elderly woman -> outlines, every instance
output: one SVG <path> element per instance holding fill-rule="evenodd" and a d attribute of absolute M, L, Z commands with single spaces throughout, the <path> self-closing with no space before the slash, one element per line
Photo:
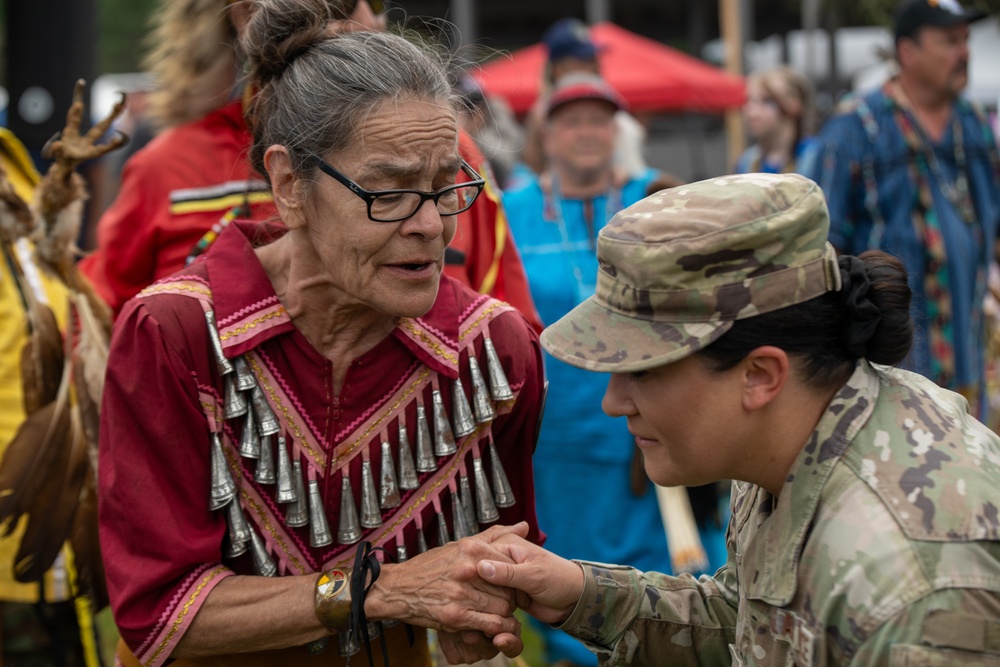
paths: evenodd
<path fill-rule="evenodd" d="M 113 609 L 125 645 L 118 653 L 126 663 L 240 665 L 338 664 L 337 653 L 348 656 L 386 620 L 438 629 L 448 659 L 468 661 L 497 654 L 486 636 L 518 632 L 510 594 L 478 579 L 474 562 L 499 555 L 488 543 L 506 532 L 538 541 L 530 463 L 543 392 L 538 341 L 522 315 L 441 275 L 445 249 L 455 230 L 455 216 L 471 206 L 483 185 L 459 157 L 456 105 L 440 64 L 401 37 L 373 31 L 331 35 L 326 1 L 260 0 L 244 35 L 258 92 L 252 111 L 252 163 L 270 179 L 281 224 L 233 224 L 226 228 L 209 253 L 182 272 L 151 285 L 127 305 L 115 328 L 106 381 L 100 461 L 101 537 Z M 409 643 L 405 625 L 390 625 L 371 646 L 397 666 L 429 664 L 424 631 Z M 368 543 L 385 549 L 381 569 Z M 515 654 L 521 643 L 514 638 L 504 651 Z M 516 528 L 482 527 L 525 522 Z"/>
<path fill-rule="evenodd" d="M 912 338 L 907 280 L 899 260 L 878 252 L 837 258 L 826 239 L 829 221 L 823 196 L 815 183 L 796 175 L 755 174 L 722 178 L 665 191 L 624 210 L 602 231 L 597 251 L 601 261 L 596 295 L 543 333 L 542 345 L 558 358 L 591 370 L 612 372 L 602 407 L 611 415 L 623 416 L 644 453 L 647 475 L 665 486 L 734 478 L 728 563 L 712 577 L 674 577 L 622 567 L 564 560 L 511 535 L 497 541 L 518 564 L 486 561 L 478 569 L 489 582 L 521 588 L 520 607 L 586 641 L 605 665 L 989 665 L 998 661 L 993 629 L 1000 627 L 1000 526 L 997 520 L 997 490 L 1000 486 L 1000 439 L 969 415 L 966 400 L 915 374 L 888 367 L 904 358 Z"/>

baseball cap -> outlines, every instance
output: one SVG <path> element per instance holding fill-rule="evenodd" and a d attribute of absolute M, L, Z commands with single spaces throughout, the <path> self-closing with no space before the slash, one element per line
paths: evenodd
<path fill-rule="evenodd" d="M 581 72 L 572 72 L 561 77 L 547 100 L 545 109 L 546 117 L 550 116 L 558 108 L 570 102 L 581 100 L 601 100 L 609 103 L 617 110 L 627 109 L 627 103 L 624 98 L 604 81 L 599 75 Z"/>
<path fill-rule="evenodd" d="M 597 245 L 599 267 L 595 294 L 543 331 L 540 342 L 551 355 L 576 367 L 603 372 L 628 372 L 648 369 L 677 361 L 709 345 L 732 327 L 734 321 L 767 313 L 810 300 L 829 291 L 840 291 L 840 273 L 834 248 L 827 242 L 829 216 L 822 190 L 812 181 L 796 174 L 744 174 L 711 179 L 660 191 L 619 212 L 600 232 Z"/>
<path fill-rule="evenodd" d="M 557 21 L 544 33 L 542 41 L 548 52 L 548 61 L 553 61 L 571 57 L 583 60 L 597 59 L 598 49 L 595 44 L 591 41 L 587 25 L 578 19 L 572 18 L 565 18 Z"/>
<path fill-rule="evenodd" d="M 979 20 L 987 16 L 986 12 L 975 10 L 965 10 L 957 0 L 907 0 L 897 7 L 894 20 L 894 34 L 896 40 L 905 37 L 911 37 L 916 34 L 921 27 L 932 26 L 945 28 L 951 26 L 968 24 Z"/>

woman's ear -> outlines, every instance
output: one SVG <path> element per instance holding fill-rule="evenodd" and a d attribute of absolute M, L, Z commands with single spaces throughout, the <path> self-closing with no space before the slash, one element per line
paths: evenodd
<path fill-rule="evenodd" d="M 290 228 L 298 227 L 302 219 L 301 212 L 304 202 L 304 187 L 302 182 L 294 172 L 287 149 L 281 145 L 272 145 L 266 151 L 264 157 L 264 165 L 270 180 L 275 205 L 283 221 Z"/>
<path fill-rule="evenodd" d="M 790 373 L 790 363 L 786 351 L 774 346 L 761 346 L 750 352 L 741 362 L 744 372 L 743 403 L 746 410 L 750 411 L 764 408 L 780 395 Z"/>

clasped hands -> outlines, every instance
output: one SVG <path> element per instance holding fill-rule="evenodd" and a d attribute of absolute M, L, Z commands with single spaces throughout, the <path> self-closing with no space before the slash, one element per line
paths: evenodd
<path fill-rule="evenodd" d="M 583 571 L 577 564 L 561 558 L 526 540 L 528 524 L 524 522 L 511 526 L 494 526 L 479 534 L 429 551 L 394 567 L 386 567 L 376 586 L 387 601 L 386 616 L 437 629 L 441 650 L 451 664 L 468 663 L 491 658 L 501 652 L 508 657 L 515 657 L 523 651 L 519 622 L 513 614 L 519 607 L 543 622 L 558 623 L 567 619 L 583 591 Z"/>

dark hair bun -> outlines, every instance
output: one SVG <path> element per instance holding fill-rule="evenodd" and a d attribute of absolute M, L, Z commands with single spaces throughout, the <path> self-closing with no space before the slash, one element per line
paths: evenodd
<path fill-rule="evenodd" d="M 877 308 L 880 318 L 871 335 L 864 345 L 864 357 L 873 362 L 886 365 L 895 365 L 905 359 L 911 347 L 913 339 L 913 327 L 910 310 L 911 291 L 908 285 L 906 270 L 899 259 L 881 251 L 869 250 L 855 258 L 863 264 L 865 273 L 870 284 L 866 298 Z"/>
<path fill-rule="evenodd" d="M 332 3 L 327 0 L 252 0 L 251 17 L 241 34 L 240 45 L 249 65 L 250 80 L 260 88 L 278 78 L 301 56 L 331 36 L 328 27 L 329 22 L 336 18 Z"/>

